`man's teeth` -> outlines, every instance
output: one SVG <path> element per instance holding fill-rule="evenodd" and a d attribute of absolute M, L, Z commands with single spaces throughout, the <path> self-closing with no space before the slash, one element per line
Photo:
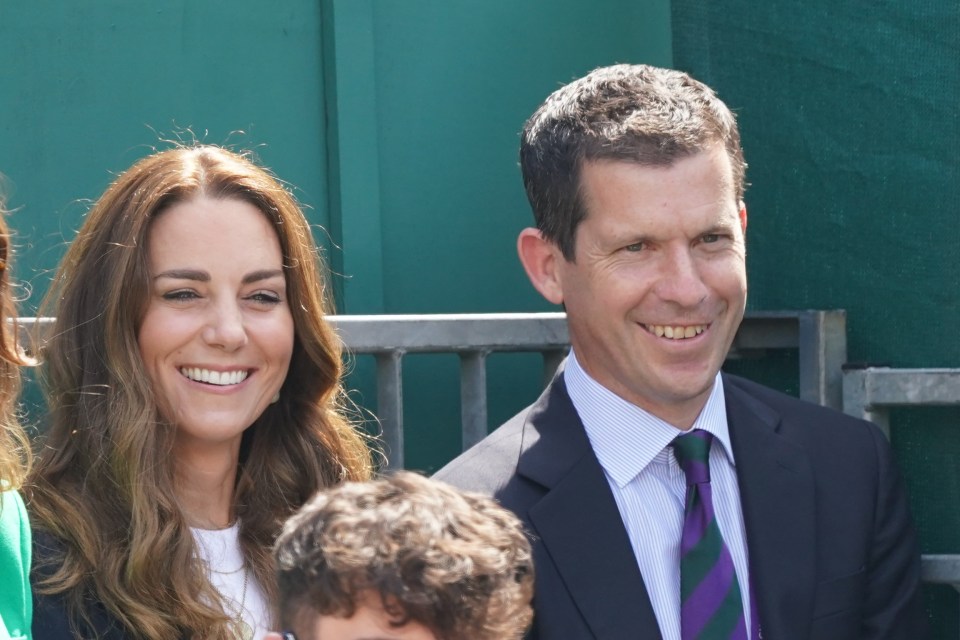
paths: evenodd
<path fill-rule="evenodd" d="M 676 326 L 662 325 L 646 325 L 647 330 L 659 337 L 665 337 L 669 339 L 678 340 L 693 337 L 700 334 L 707 329 L 707 325 Z"/>
<path fill-rule="evenodd" d="M 182 367 L 180 370 L 181 374 L 191 380 L 202 382 L 214 385 L 223 386 L 238 384 L 247 378 L 248 374 L 248 370 L 223 371 L 223 372 L 197 368 Z"/>

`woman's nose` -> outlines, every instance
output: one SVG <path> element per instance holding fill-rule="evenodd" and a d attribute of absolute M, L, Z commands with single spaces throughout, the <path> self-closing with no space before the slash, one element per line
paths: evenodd
<path fill-rule="evenodd" d="M 247 341 L 247 335 L 241 310 L 234 304 L 220 304 L 211 310 L 211 314 L 203 333 L 203 338 L 206 343 L 217 348 L 229 351 L 233 351 L 245 345 Z"/>

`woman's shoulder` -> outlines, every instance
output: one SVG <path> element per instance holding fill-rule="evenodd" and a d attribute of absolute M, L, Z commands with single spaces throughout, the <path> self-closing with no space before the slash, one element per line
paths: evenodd
<path fill-rule="evenodd" d="M 33 624 L 32 628 L 34 640 L 42 640 L 73 637 L 66 609 L 66 604 L 63 594 L 40 594 L 36 587 L 41 581 L 51 577 L 62 562 L 64 546 L 62 541 L 43 529 L 33 529 L 33 565 L 31 571 L 31 581 L 34 585 L 33 594 Z"/>
<path fill-rule="evenodd" d="M 40 593 L 39 587 L 40 582 L 53 576 L 63 563 L 63 557 L 66 551 L 66 542 L 44 529 L 33 529 L 33 566 L 31 574 L 34 585 L 33 594 L 33 640 L 59 640 L 72 637 L 94 637 L 104 640 L 126 640 L 130 637 L 123 629 L 122 625 L 111 615 L 101 603 L 92 598 L 85 598 L 85 612 L 89 620 L 76 622 L 77 630 L 72 622 L 67 599 L 64 593 Z"/>
<path fill-rule="evenodd" d="M 53 575 L 62 562 L 66 547 L 63 541 L 45 529 L 35 527 L 32 531 L 32 550 L 33 562 L 32 573 L 43 578 Z"/>

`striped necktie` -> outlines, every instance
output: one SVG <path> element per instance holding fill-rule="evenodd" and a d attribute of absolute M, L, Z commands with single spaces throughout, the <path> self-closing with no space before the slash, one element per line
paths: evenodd
<path fill-rule="evenodd" d="M 681 541 L 680 573 L 681 577 L 681 640 L 747 640 L 747 633 L 740 588 L 730 552 L 722 538 L 713 506 L 708 459 L 713 436 L 706 431 L 694 430 L 673 440 L 674 454 L 686 477 L 687 485 L 685 515 Z"/>

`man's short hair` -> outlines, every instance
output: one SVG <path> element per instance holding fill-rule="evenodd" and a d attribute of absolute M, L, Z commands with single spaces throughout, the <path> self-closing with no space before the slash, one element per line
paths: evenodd
<path fill-rule="evenodd" d="M 567 260 L 574 261 L 576 229 L 587 215 L 580 191 L 580 172 L 584 161 L 619 160 L 650 166 L 669 166 L 680 159 L 692 156 L 716 144 L 722 144 L 728 155 L 732 169 L 732 181 L 737 199 L 742 199 L 745 187 L 745 165 L 735 116 L 709 87 L 682 72 L 645 65 L 617 65 L 598 69 L 552 93 L 525 124 L 521 136 L 520 161 L 526 191 L 539 229 L 544 237 L 557 245 Z"/>
<path fill-rule="evenodd" d="M 517 517 L 486 496 L 461 491 L 442 483 L 406 471 L 367 483 L 349 482 L 317 494 L 287 521 L 274 549 L 278 567 L 281 624 L 293 629 L 309 629 L 319 615 L 350 618 L 367 597 L 378 596 L 393 625 L 400 626 L 414 620 L 432 631 L 438 639 L 505 640 L 521 638 L 532 620 L 533 567 L 530 544 Z"/>

